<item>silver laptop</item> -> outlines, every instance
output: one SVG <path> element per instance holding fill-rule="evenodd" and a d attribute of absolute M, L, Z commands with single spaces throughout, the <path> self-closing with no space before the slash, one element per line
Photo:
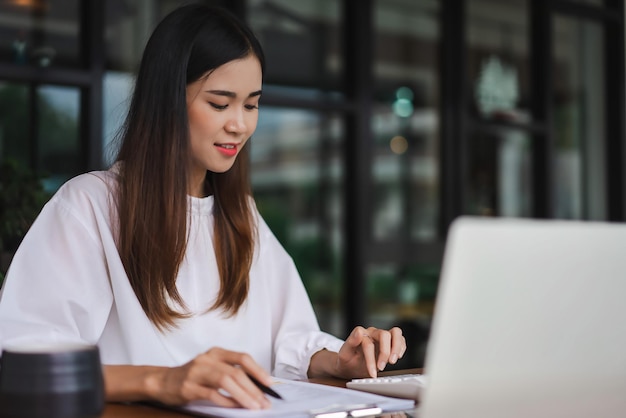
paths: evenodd
<path fill-rule="evenodd" d="M 449 234 L 425 366 L 428 381 L 418 412 L 419 418 L 601 418 L 626 417 L 626 225 L 596 222 L 550 221 L 461 217 L 455 221 Z"/>

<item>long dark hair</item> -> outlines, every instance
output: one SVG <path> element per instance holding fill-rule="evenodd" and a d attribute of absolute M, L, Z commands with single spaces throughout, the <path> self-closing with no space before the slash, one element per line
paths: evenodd
<path fill-rule="evenodd" d="M 129 111 L 120 136 L 121 144 L 116 160 L 120 168 L 119 192 L 117 203 L 119 225 L 118 250 L 132 287 L 148 318 L 160 329 L 173 327 L 178 319 L 187 317 L 184 303 L 176 287 L 176 278 L 186 250 L 188 235 L 187 197 L 190 159 L 189 129 L 186 99 L 186 86 L 226 63 L 252 55 L 257 57 L 264 71 L 264 56 L 259 42 L 248 27 L 225 10 L 200 4 L 191 4 L 175 9 L 160 22 L 149 39 L 142 58 Z M 245 145 L 230 171 L 222 173 L 207 172 L 205 189 L 214 196 L 214 244 L 221 284 L 220 292 L 212 309 L 221 308 L 231 315 L 236 313 L 247 297 L 256 229 L 250 204 L 249 151 Z M 177 304 L 177 309 L 167 304 L 168 297 Z"/>

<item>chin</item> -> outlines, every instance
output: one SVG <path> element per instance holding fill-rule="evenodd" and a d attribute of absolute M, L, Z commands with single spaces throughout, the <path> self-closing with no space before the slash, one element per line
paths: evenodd
<path fill-rule="evenodd" d="M 226 166 L 211 167 L 207 170 L 210 171 L 214 173 L 220 174 L 228 172 L 233 166 L 233 164 Z"/>

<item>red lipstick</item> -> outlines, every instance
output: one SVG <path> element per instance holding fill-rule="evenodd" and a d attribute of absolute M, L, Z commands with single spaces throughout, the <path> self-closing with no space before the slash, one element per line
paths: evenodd
<path fill-rule="evenodd" d="M 237 146 L 233 144 L 217 144 L 214 146 L 216 146 L 219 152 L 228 157 L 236 156 L 237 152 Z"/>

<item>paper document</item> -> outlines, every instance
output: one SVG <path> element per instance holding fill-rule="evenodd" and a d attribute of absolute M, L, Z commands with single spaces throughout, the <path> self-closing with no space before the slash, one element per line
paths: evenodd
<path fill-rule="evenodd" d="M 283 400 L 268 397 L 272 404 L 271 409 L 261 410 L 251 410 L 240 408 L 226 408 L 216 406 L 210 402 L 199 401 L 193 402 L 180 409 L 201 416 L 233 418 L 251 418 L 280 417 L 307 418 L 312 417 L 327 418 L 370 415 L 377 411 L 382 412 L 408 410 L 414 408 L 414 400 L 388 397 L 349 389 L 305 382 L 274 378 L 275 383 L 270 387 L 282 396 Z"/>

